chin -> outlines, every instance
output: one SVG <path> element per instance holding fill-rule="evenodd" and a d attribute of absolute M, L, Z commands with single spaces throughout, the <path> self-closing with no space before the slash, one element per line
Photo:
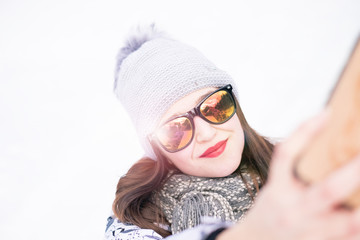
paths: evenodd
<path fill-rule="evenodd" d="M 236 167 L 224 169 L 218 168 L 218 170 L 212 174 L 214 178 L 215 177 L 226 177 L 234 173 L 238 167 L 237 165 Z"/>
<path fill-rule="evenodd" d="M 240 164 L 240 161 L 236 161 L 235 164 L 233 162 L 228 164 L 232 166 L 231 167 L 224 169 L 223 168 L 222 174 L 223 176 L 222 177 L 228 176 L 234 173 L 238 168 Z"/>

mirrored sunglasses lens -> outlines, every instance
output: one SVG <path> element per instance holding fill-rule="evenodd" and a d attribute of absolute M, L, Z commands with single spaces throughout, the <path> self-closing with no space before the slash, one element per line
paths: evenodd
<path fill-rule="evenodd" d="M 211 122 L 216 123 L 222 123 L 230 119 L 233 114 L 234 114 L 235 108 L 235 103 L 233 99 L 230 94 L 226 91 L 224 89 L 213 94 L 209 97 L 201 104 L 200 109 L 201 114 L 207 119 Z"/>
<path fill-rule="evenodd" d="M 165 124 L 159 129 L 157 133 L 157 137 L 161 144 L 169 151 L 173 152 L 183 148 L 184 147 L 191 141 L 193 129 L 192 125 L 189 119 L 185 117 L 179 117 Z"/>

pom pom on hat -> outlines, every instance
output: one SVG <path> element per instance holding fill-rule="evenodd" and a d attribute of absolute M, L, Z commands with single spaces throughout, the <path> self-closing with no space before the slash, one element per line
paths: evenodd
<path fill-rule="evenodd" d="M 116 58 L 115 77 L 114 86 L 114 90 L 116 89 L 118 80 L 118 74 L 120 70 L 122 62 L 126 58 L 132 53 L 139 49 L 144 43 L 153 39 L 160 38 L 169 38 L 165 32 L 158 31 L 156 28 L 154 23 L 148 26 L 137 26 L 137 28 L 131 31 L 133 32 L 128 35 L 130 35 L 125 44 L 119 51 Z"/>

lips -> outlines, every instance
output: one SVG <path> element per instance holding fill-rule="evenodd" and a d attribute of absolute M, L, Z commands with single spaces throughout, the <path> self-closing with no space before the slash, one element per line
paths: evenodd
<path fill-rule="evenodd" d="M 218 143 L 211 147 L 206 150 L 200 157 L 201 158 L 213 158 L 218 156 L 225 150 L 227 141 L 229 139 L 226 139 L 226 140 L 218 142 Z"/>

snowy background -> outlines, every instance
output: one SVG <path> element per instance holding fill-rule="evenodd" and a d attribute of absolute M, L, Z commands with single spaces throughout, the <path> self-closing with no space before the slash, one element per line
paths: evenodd
<path fill-rule="evenodd" d="M 356 38 L 360 33 L 360 0 L 254 1 L 194 1 L 187 0 L 177 1 L 116 0 L 110 1 L 74 0 L 50 1 L 0 0 L 0 239 L 102 239 L 118 179 L 143 154 L 129 119 L 112 92 L 115 57 L 128 32 L 134 25 L 154 22 L 173 37 L 196 47 L 220 68 L 228 71 L 237 82 L 240 95 L 240 103 L 249 123 L 263 135 L 275 137 L 287 137 L 297 125 L 320 110 L 338 77 Z"/>

